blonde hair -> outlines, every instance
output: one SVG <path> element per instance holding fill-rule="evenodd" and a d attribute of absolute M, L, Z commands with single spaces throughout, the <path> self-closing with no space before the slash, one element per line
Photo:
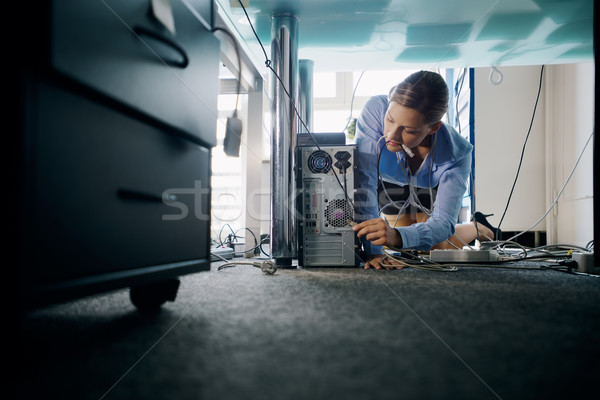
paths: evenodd
<path fill-rule="evenodd" d="M 441 121 L 448 108 L 449 94 L 447 84 L 441 75 L 434 72 L 422 70 L 411 74 L 400 83 L 392 88 L 388 96 L 388 100 L 395 102 L 403 106 L 414 109 L 424 115 L 426 124 L 433 124 Z"/>

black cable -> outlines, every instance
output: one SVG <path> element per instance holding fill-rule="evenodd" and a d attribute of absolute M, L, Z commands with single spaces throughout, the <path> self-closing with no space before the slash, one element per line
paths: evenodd
<path fill-rule="evenodd" d="M 411 193 L 414 193 L 414 181 L 420 173 L 421 168 L 418 169 L 412 180 L 410 180 L 404 170 L 405 169 L 400 163 L 400 166 L 404 173 L 407 183 L 404 187 L 409 186 L 409 194 L 406 200 L 402 200 L 394 201 L 390 196 L 386 189 L 380 170 L 380 162 L 383 151 L 389 141 L 385 141 L 381 149 L 382 150 L 377 149 L 377 163 L 376 167 L 377 171 L 377 181 L 386 197 L 389 202 L 384 206 L 379 208 L 379 212 L 389 205 L 394 206 L 399 212 L 402 211 L 405 206 L 400 207 L 397 203 L 401 202 L 405 203 L 410 200 Z M 428 155 L 430 164 L 429 171 L 429 182 L 430 204 L 430 208 L 425 208 L 415 193 L 417 204 L 415 202 L 411 203 L 429 216 L 431 214 L 434 202 L 432 188 L 432 177 L 433 161 L 435 156 L 437 137 L 437 132 L 436 134 L 436 138 L 429 155 Z M 407 161 L 409 160 L 405 159 L 406 168 L 408 168 Z M 410 191 L 412 187 L 413 192 Z M 378 144 L 381 139 L 379 139 Z"/>
<path fill-rule="evenodd" d="M 222 245 L 223 247 L 224 243 L 222 239 L 221 240 L 221 235 L 225 227 L 229 227 L 230 231 L 231 229 L 231 234 L 227 236 L 229 237 L 230 239 L 231 235 L 235 236 L 235 232 L 232 227 L 228 224 L 224 224 L 221 228 L 219 232 L 218 239 L 221 247 Z"/>
<path fill-rule="evenodd" d="M 264 250 L 262 246 L 265 241 L 270 240 L 270 236 L 269 235 L 265 235 L 265 237 L 260 240 L 259 247 L 260 252 L 264 254 L 266 257 L 270 258 L 270 254 L 267 254 Z"/>
<path fill-rule="evenodd" d="M 254 241 L 254 245 L 252 248 L 242 251 L 241 254 L 244 254 L 252 251 L 261 250 L 268 258 L 269 256 L 262 249 L 262 241 L 259 243 L 256 236 L 252 230 L 246 227 L 235 231 L 233 229 L 229 224 L 226 224 L 221 227 L 218 240 L 219 246 L 223 246 L 227 245 L 235 250 L 235 245 L 241 237 L 242 240 L 244 237 L 237 234 L 243 230 L 248 230 L 253 237 Z M 224 241 L 221 239 L 221 235 L 225 227 L 229 228 L 231 232 Z M 234 255 L 239 254 L 234 251 Z"/>
<path fill-rule="evenodd" d="M 242 230 L 247 230 L 253 236 L 254 242 L 254 246 L 251 248 L 243 251 L 242 254 L 244 254 L 252 251 L 253 253 L 259 246 L 259 244 L 257 239 L 256 236 L 252 230 L 246 227 L 242 228 L 235 232 L 234 237 L 236 241 L 240 238 L 244 238 L 244 236 L 238 236 L 238 232 Z M 235 257 L 235 252 L 234 255 Z"/>
<path fill-rule="evenodd" d="M 514 181 L 503 213 L 499 223 L 497 227 L 497 232 L 498 232 L 505 216 L 518 179 L 524 156 L 526 145 L 531 132 L 532 126 L 534 121 L 542 86 L 544 67 L 542 64 L 540 72 L 539 85 L 536 99 L 532 116 L 527 134 L 523 145 L 519 163 Z"/>
<path fill-rule="evenodd" d="M 585 247 L 586 251 L 591 252 L 595 251 L 594 250 L 594 240 L 592 240 L 588 242 Z"/>
<path fill-rule="evenodd" d="M 376 168 L 377 172 L 377 184 L 381 184 L 382 190 L 386 196 L 389 201 L 388 205 L 389 204 L 390 204 L 394 205 L 399 211 L 400 209 L 394 200 L 392 200 L 384 186 L 384 182 L 380 172 L 380 167 L 381 157 L 387 143 L 385 140 L 382 147 L 377 153 L 377 164 Z M 376 190 L 377 201 L 379 201 L 378 198 L 379 195 Z M 379 209 L 380 213 L 382 211 L 383 207 Z"/>
<path fill-rule="evenodd" d="M 272 63 L 267 54 L 263 44 L 258 35 L 241 0 L 238 1 L 243 11 L 262 50 L 265 57 L 265 65 L 273 74 L 280 84 L 286 95 L 289 99 L 296 114 L 303 127 L 313 140 L 317 149 L 322 151 L 321 147 L 320 147 L 316 138 L 307 126 L 305 122 L 301 117 L 293 98 L 287 89 L 285 84 L 279 76 L 272 66 Z M 357 212 L 354 203 L 348 195 L 347 191 L 343 190 L 346 200 L 350 205 L 355 213 Z M 332 169 L 334 177 L 342 189 L 345 189 L 335 169 Z"/>
<path fill-rule="evenodd" d="M 244 5 L 241 0 L 238 1 L 255 36 L 263 52 L 265 59 L 265 65 L 274 75 L 281 85 L 282 88 L 290 101 L 298 119 L 314 141 L 318 150 L 322 150 L 316 138 L 306 125 L 306 124 L 300 116 L 294 100 L 286 87 L 286 86 L 275 70 L 273 69 L 271 60 L 269 59 L 265 49 L 256 31 Z M 356 213 L 356 209 L 353 201 L 348 197 L 347 189 L 341 182 L 335 169 L 332 170 L 337 182 L 344 191 L 344 193 L 346 200 L 351 206 L 354 212 Z M 261 240 L 258 247 L 265 256 L 270 257 L 264 250 L 262 247 L 264 240 Z M 240 68 L 240 78 L 238 81 L 238 85 L 241 81 L 241 66 Z M 234 237 L 235 237 L 235 232 L 231 229 Z M 219 233 L 219 240 L 222 242 L 220 237 L 221 233 Z M 229 33 L 228 31 L 223 30 L 224 32 Z M 237 41 L 236 43 L 236 52 L 237 50 Z M 241 63 L 241 58 L 238 56 Z M 357 256 L 363 261 L 361 257 Z M 222 232 L 223 226 L 220 231 Z"/>
<path fill-rule="evenodd" d="M 246 230 L 251 233 L 251 234 L 253 237 L 255 246 L 258 245 L 258 241 L 256 237 L 256 236 L 252 230 L 246 227 L 241 229 L 240 230 Z M 239 229 L 238 231 L 239 232 Z"/>
<path fill-rule="evenodd" d="M 289 99 L 299 120 L 306 131 L 312 138 L 318 150 L 322 150 L 316 138 L 300 116 L 293 98 L 287 89 L 286 86 L 272 66 L 272 62 L 269 58 L 263 45 L 243 4 L 241 0 L 238 1 L 257 40 L 263 52 L 265 59 L 265 66 L 271 70 Z M 345 199 L 352 208 L 355 215 L 357 212 L 354 202 L 350 198 L 346 190 L 341 182 L 334 167 L 332 170 L 337 182 L 344 192 Z M 359 253 L 357 257 L 364 262 Z M 261 250 L 262 252 L 262 245 Z"/>
<path fill-rule="evenodd" d="M 269 59 L 265 49 L 261 42 L 257 33 L 246 10 L 246 9 L 241 0 L 238 0 L 239 3 L 245 15 L 254 34 L 257 39 L 264 54 L 265 60 L 266 58 L 266 64 L 268 68 L 272 62 Z"/>
<path fill-rule="evenodd" d="M 382 210 L 389 205 L 393 205 L 400 212 L 402 208 L 396 204 L 402 200 L 394 201 L 390 196 L 385 187 L 385 182 L 381 176 L 380 167 L 381 158 L 383 151 L 386 147 L 388 141 L 384 141 L 382 148 L 378 151 L 377 156 L 377 181 L 381 186 L 382 191 L 386 197 L 389 202 L 384 206 L 379 208 L 380 214 Z M 377 201 L 379 201 L 379 194 L 376 189 Z"/>

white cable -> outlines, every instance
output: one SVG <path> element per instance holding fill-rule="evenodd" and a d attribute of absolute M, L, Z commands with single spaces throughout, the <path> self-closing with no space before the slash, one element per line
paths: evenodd
<path fill-rule="evenodd" d="M 428 153 L 418 169 L 411 179 L 409 177 L 400 159 L 400 154 L 396 153 L 397 160 L 405 179 L 408 184 L 409 194 L 406 200 L 393 201 L 387 192 L 387 191 L 382 181 L 382 189 L 390 201 L 386 206 L 382 207 L 382 209 L 390 205 L 394 205 L 398 210 L 396 221 L 396 223 L 404 210 L 410 205 L 414 206 L 419 209 L 429 217 L 430 217 L 433 209 L 428 209 L 422 205 L 415 190 L 414 183 L 417 179 L 426 162 L 429 161 L 429 183 L 430 199 L 431 203 L 429 207 L 433 207 L 433 196 L 431 184 L 431 173 L 432 173 L 434 153 L 436 148 L 437 139 L 437 135 L 436 133 L 431 151 Z M 398 206 L 398 203 L 402 204 L 402 208 Z"/>
<path fill-rule="evenodd" d="M 535 223 L 525 230 L 514 236 L 507 240 L 512 241 L 516 238 L 527 232 L 539 224 L 548 214 L 553 208 L 558 201 L 575 171 L 590 141 L 594 135 L 596 131 L 592 131 L 591 135 L 586 142 L 579 156 L 570 173 L 558 194 L 548 209 Z"/>
<path fill-rule="evenodd" d="M 355 98 L 355 95 L 356 91 L 365 71 L 363 70 L 360 75 L 356 83 L 353 91 L 351 100 L 350 105 L 350 114 L 347 120 L 347 122 L 342 132 L 345 132 L 350 124 L 350 123 L 352 119 L 353 110 L 353 106 Z"/>
<path fill-rule="evenodd" d="M 225 258 L 218 254 L 212 252 L 210 253 L 213 257 L 214 256 L 222 260 L 223 261 L 228 262 L 229 260 Z"/>
<path fill-rule="evenodd" d="M 381 265 L 385 267 L 410 267 L 423 270 L 446 272 L 453 272 L 458 271 L 458 267 L 451 265 L 440 264 L 422 257 L 415 257 L 422 263 L 406 262 L 407 259 L 403 257 L 396 257 L 392 252 L 399 252 L 399 249 L 384 246 L 384 251 L 385 257 L 381 261 Z M 396 262 L 398 264 L 394 264 L 387 262 L 388 259 Z"/>
<path fill-rule="evenodd" d="M 270 260 L 259 262 L 254 262 L 234 261 L 225 263 L 219 266 L 218 269 L 219 271 L 225 268 L 232 267 L 236 265 L 250 265 L 261 269 L 265 273 L 269 275 L 273 274 L 278 270 L 274 262 Z"/>
<path fill-rule="evenodd" d="M 404 144 L 401 145 L 405 152 L 410 158 L 414 157 L 414 154 L 410 148 L 409 148 Z"/>

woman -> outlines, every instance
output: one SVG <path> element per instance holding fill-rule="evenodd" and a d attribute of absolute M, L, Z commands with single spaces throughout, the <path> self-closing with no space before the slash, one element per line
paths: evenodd
<path fill-rule="evenodd" d="M 473 146 L 450 126 L 442 122 L 442 118 L 447 111 L 448 101 L 448 89 L 445 81 L 438 73 L 427 71 L 420 71 L 412 74 L 391 90 L 389 96 L 375 96 L 368 100 L 357 121 L 356 141 L 358 148 L 358 189 L 356 197 L 357 221 L 363 221 L 352 227 L 363 242 L 366 257 L 365 268 L 388 268 L 394 261 L 388 261 L 382 266 L 383 251 L 382 246 L 420 250 L 460 248 L 476 239 L 491 240 L 500 233 L 485 220 L 487 216 L 477 212 L 470 224 L 457 224 L 458 216 L 467 187 L 467 183 L 471 168 Z"/>

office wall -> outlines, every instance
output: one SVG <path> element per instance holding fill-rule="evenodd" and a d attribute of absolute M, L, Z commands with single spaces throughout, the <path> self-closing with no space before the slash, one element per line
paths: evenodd
<path fill-rule="evenodd" d="M 543 86 L 518 180 L 507 212 L 501 227 L 505 231 L 520 231 L 528 228 L 542 217 L 557 196 L 573 167 L 593 129 L 594 107 L 594 63 L 582 64 L 551 65 L 545 67 Z M 520 156 L 532 115 L 539 82 L 540 66 L 523 66 L 519 67 L 500 67 L 504 80 L 498 87 L 489 82 L 490 67 L 475 69 L 475 159 L 476 171 L 475 184 L 477 207 L 480 211 L 496 213 L 490 222 L 498 224 L 514 180 Z M 547 243 L 563 243 L 584 246 L 593 238 L 593 173 L 592 142 L 590 142 L 574 174 L 555 207 L 532 231 L 546 231 Z"/>
<path fill-rule="evenodd" d="M 594 63 L 581 64 L 556 65 L 548 67 L 547 96 L 546 100 L 548 109 L 546 125 L 547 129 L 547 171 L 548 199 L 554 200 L 566 181 L 580 155 L 581 159 L 572 177 L 559 198 L 558 205 L 554 207 L 547 219 L 547 234 L 555 243 L 566 243 L 585 246 L 593 237 L 593 139 L 588 142 L 594 128 L 594 84 L 595 76 Z M 586 141 L 589 145 L 585 149 Z"/>
<path fill-rule="evenodd" d="M 475 68 L 474 88 L 475 142 L 475 202 L 477 210 L 486 213 L 495 213 L 488 219 L 494 226 L 499 223 L 507 203 L 516 174 L 523 146 L 531 121 L 539 85 L 540 66 L 499 67 L 503 77 L 502 83 L 496 86 L 489 81 L 490 68 Z M 518 179 L 509 206 L 501 226 L 502 231 L 520 231 L 526 229 L 544 213 L 546 204 L 545 197 L 546 184 L 545 179 L 545 91 L 543 86 Z M 545 230 L 545 226 L 541 224 L 533 230 Z"/>

